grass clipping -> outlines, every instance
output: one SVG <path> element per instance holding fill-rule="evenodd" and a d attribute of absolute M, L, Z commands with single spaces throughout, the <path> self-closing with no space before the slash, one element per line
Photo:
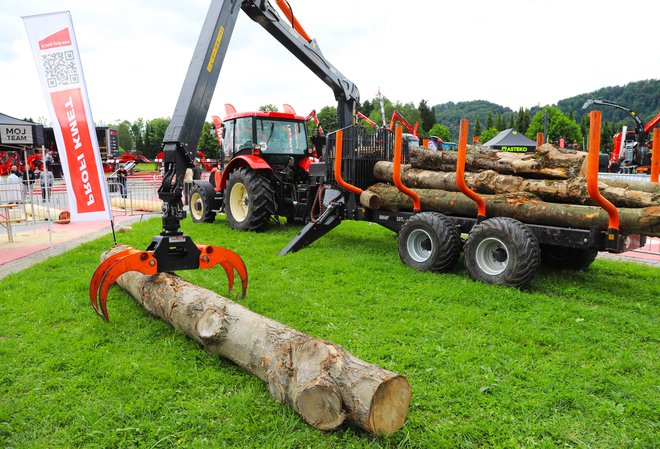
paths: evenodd
<path fill-rule="evenodd" d="M 314 338 L 275 321 L 255 313 L 236 303 L 215 293 L 192 284 L 175 275 L 163 273 L 149 277 L 136 272 L 128 272 L 120 277 L 116 283 L 128 292 L 151 314 L 157 316 L 199 343 L 209 352 L 230 360 L 262 379 L 275 399 L 291 406 L 313 427 L 323 430 L 332 430 L 347 422 L 376 435 L 389 435 L 403 426 L 411 398 L 411 389 L 406 377 L 358 359 L 340 346 L 325 340 Z M 126 246 L 119 246 L 102 254 L 102 260 L 121 250 L 130 249 Z"/>

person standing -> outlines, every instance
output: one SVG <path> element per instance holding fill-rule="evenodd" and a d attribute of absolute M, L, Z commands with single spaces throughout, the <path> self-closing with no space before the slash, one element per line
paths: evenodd
<path fill-rule="evenodd" d="M 22 187 L 22 183 L 21 179 L 17 173 L 20 173 L 15 165 L 11 167 L 10 174 L 7 179 L 8 193 L 8 198 L 9 202 L 14 203 L 19 203 L 21 200 Z"/>
<path fill-rule="evenodd" d="M 128 173 L 125 167 L 125 165 L 121 164 L 119 169 L 117 172 L 117 176 L 119 184 L 120 190 L 120 191 L 122 198 L 127 198 L 127 179 Z"/>
<path fill-rule="evenodd" d="M 51 196 L 51 191 L 54 181 L 54 176 L 52 172 L 46 170 L 41 172 L 40 176 L 41 192 L 43 202 L 49 201 Z"/>
<path fill-rule="evenodd" d="M 193 171 L 192 176 L 192 180 L 200 180 L 201 178 L 202 171 L 201 167 L 199 163 L 199 159 L 195 159 L 194 164 L 192 170 Z"/>

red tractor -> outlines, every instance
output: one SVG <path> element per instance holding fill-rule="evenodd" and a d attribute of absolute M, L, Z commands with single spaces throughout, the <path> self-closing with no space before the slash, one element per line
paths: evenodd
<path fill-rule="evenodd" d="M 231 159 L 223 170 L 214 169 L 209 181 L 194 181 L 189 202 L 190 213 L 194 222 L 212 222 L 218 212 L 226 212 L 228 222 L 233 228 L 241 230 L 259 230 L 265 227 L 273 215 L 286 217 L 288 221 L 303 220 L 307 211 L 307 207 L 312 201 L 310 189 L 310 166 L 315 153 L 309 146 L 306 125 L 307 117 L 296 115 L 292 108 L 285 107 L 286 112 L 238 112 L 228 104 L 228 115 L 220 122 L 215 119 L 215 132 L 221 137 L 223 155 Z"/>

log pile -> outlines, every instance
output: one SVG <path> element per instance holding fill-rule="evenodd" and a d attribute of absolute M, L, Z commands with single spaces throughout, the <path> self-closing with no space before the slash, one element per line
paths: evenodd
<path fill-rule="evenodd" d="M 312 337 L 254 312 L 230 300 L 188 282 L 173 274 L 165 273 L 149 276 L 134 272 L 126 272 L 116 282 L 134 297 L 149 313 L 162 319 L 202 345 L 208 352 L 228 359 L 262 379 L 275 399 L 291 406 L 313 427 L 323 430 L 331 430 L 347 422 L 376 435 L 389 435 L 403 426 L 411 398 L 411 388 L 405 377 L 359 359 L 338 345 L 325 340 Z M 102 259 L 130 247 L 119 246 L 103 254 Z"/>
<path fill-rule="evenodd" d="M 465 179 L 467 186 L 485 197 L 487 216 L 507 216 L 528 223 L 565 227 L 588 228 L 595 226 L 606 231 L 608 224 L 608 215 L 590 199 L 585 178 L 579 173 L 586 173 L 586 153 L 572 150 L 562 150 L 546 143 L 533 153 L 522 154 L 488 151 L 473 147 L 467 154 Z M 402 166 L 402 182 L 420 195 L 423 210 L 432 210 L 451 215 L 476 216 L 476 205 L 458 190 L 455 176 L 457 152 L 428 150 L 424 148 L 410 149 L 410 165 Z M 607 179 L 599 181 L 600 193 L 618 208 L 622 232 L 660 237 L 660 189 L 657 184 L 628 182 L 624 183 Z M 383 182 L 370 187 L 360 198 L 362 205 L 373 209 L 382 208 L 390 210 L 412 210 L 412 201 L 391 185 L 393 168 L 392 162 L 380 161 L 374 166 L 374 177 Z"/>

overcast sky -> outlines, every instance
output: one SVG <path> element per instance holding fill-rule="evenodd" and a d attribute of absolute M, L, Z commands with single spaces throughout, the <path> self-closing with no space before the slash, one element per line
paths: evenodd
<path fill-rule="evenodd" d="M 561 99 L 604 87 L 660 77 L 660 52 L 657 47 L 660 0 L 457 0 L 453 1 L 289 0 L 299 21 L 316 40 L 327 59 L 360 89 L 362 101 L 373 98 L 379 88 L 390 100 L 417 103 L 424 98 L 432 105 L 452 101 L 487 100 L 514 109 L 555 103 Z M 19 118 L 30 117 L 50 121 L 21 16 L 65 10 L 71 11 L 95 122 L 109 124 L 125 119 L 171 117 L 209 2 L 205 0 L 126 0 L 108 1 L 52 0 L 0 0 L 0 75 L 2 82 L 0 112 Z M 332 91 L 257 24 L 240 13 L 208 115 L 224 115 L 224 103 L 231 103 L 239 110 L 256 110 L 260 105 L 289 103 L 302 115 L 335 102 Z"/>

